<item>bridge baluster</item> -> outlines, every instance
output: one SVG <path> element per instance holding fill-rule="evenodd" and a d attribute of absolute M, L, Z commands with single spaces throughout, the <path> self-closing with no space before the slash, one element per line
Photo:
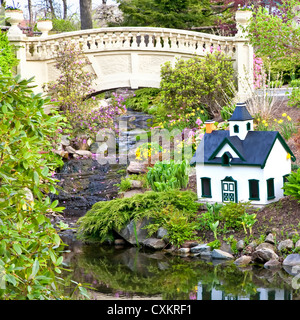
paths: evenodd
<path fill-rule="evenodd" d="M 131 39 L 131 47 L 132 49 L 136 49 L 138 48 L 137 37 L 137 32 L 132 32 L 130 33 Z"/>

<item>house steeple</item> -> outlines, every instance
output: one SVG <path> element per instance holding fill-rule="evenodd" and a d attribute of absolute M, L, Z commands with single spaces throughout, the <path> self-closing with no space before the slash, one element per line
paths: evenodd
<path fill-rule="evenodd" d="M 236 107 L 230 119 L 229 120 L 229 124 L 230 136 L 237 136 L 242 140 L 244 140 L 247 135 L 248 131 L 253 131 L 253 118 L 249 113 L 246 107 L 246 103 L 237 103 Z"/>

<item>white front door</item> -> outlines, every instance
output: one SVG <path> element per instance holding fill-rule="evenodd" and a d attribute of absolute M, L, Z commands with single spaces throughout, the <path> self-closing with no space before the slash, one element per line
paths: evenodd
<path fill-rule="evenodd" d="M 222 179 L 222 201 L 225 202 L 237 202 L 236 193 L 236 181 L 231 178 L 226 177 L 223 181 Z"/>

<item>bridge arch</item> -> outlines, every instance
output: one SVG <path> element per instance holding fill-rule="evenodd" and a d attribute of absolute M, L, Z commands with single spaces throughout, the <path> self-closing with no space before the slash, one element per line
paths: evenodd
<path fill-rule="evenodd" d="M 18 72 L 24 78 L 35 77 L 36 92 L 41 92 L 43 84 L 56 79 L 59 75 L 59 71 L 55 67 L 56 53 L 61 41 L 69 41 L 82 42 L 84 52 L 91 63 L 90 68 L 96 75 L 95 88 L 97 92 L 123 87 L 128 87 L 134 89 L 141 87 L 160 87 L 160 71 L 161 65 L 168 61 L 175 63 L 176 59 L 187 59 L 195 55 L 203 56 L 215 49 L 223 51 L 231 58 L 237 75 L 239 92 L 242 97 L 248 94 L 242 82 L 246 76 L 251 79 L 253 72 L 253 49 L 240 31 L 235 37 L 225 37 L 191 31 L 163 28 L 135 27 L 116 27 L 85 30 L 38 37 L 27 37 L 23 35 L 18 35 L 9 34 L 9 40 L 20 48 L 17 53 L 19 61 Z"/>

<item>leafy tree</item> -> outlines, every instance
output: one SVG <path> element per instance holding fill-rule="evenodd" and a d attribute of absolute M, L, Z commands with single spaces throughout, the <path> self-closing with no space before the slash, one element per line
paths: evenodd
<path fill-rule="evenodd" d="M 299 19 L 297 15 L 299 11 L 300 1 L 296 0 L 283 0 L 283 4 L 280 8 L 280 14 L 270 14 L 266 8 L 261 7 L 254 14 L 248 30 L 251 44 L 256 48 L 256 54 L 267 58 L 271 66 L 275 64 L 280 64 L 283 69 L 288 70 L 292 73 L 295 73 L 300 61 L 300 30 L 298 22 Z M 291 104 L 297 104 L 299 100 L 299 94 L 294 94 L 294 100 Z"/>
<path fill-rule="evenodd" d="M 10 44 L 5 33 L 0 32 L 0 53 L 1 51 L 0 58 L 0 69 L 3 74 L 11 74 L 12 70 L 12 68 L 18 64 L 18 60 L 15 55 L 14 48 Z"/>
<path fill-rule="evenodd" d="M 120 10 L 123 12 L 124 18 L 122 25 L 129 26 L 142 26 L 163 27 L 183 29 L 188 29 L 196 25 L 200 25 L 210 17 L 212 17 L 211 9 L 209 4 L 209 0 L 205 0 L 200 2 L 196 0 L 162 0 L 164 1 L 156 0 L 117 0 Z"/>
<path fill-rule="evenodd" d="M 61 244 L 61 240 L 46 214 L 55 211 L 61 211 L 56 202 L 51 203 L 48 193 L 56 193 L 55 185 L 56 181 L 52 176 L 52 172 L 57 166 L 62 164 L 61 159 L 51 151 L 58 136 L 58 131 L 61 119 L 57 114 L 48 115 L 44 114 L 44 105 L 47 101 L 42 99 L 40 95 L 34 95 L 30 85 L 30 80 L 22 80 L 18 77 L 5 76 L 0 73 L 0 211 L 0 299 L 35 299 L 48 299 L 59 298 L 56 289 L 56 275 L 61 272 L 60 266 L 63 259 L 57 250 Z"/>

